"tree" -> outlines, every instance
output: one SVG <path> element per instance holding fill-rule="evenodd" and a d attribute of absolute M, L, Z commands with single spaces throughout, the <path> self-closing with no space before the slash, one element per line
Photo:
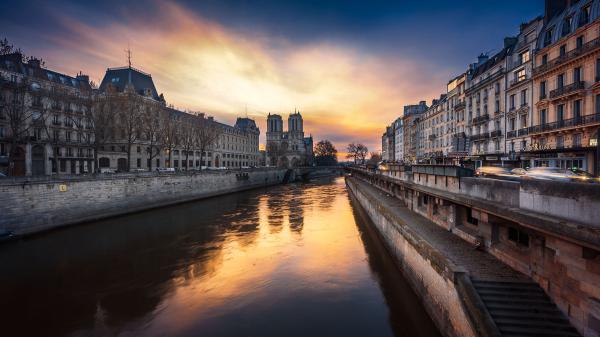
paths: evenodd
<path fill-rule="evenodd" d="M 162 121 L 161 125 L 162 125 L 163 148 L 167 151 L 168 156 L 167 167 L 171 167 L 172 163 L 172 153 L 175 148 L 179 145 L 179 132 L 178 127 L 179 125 L 178 118 L 171 110 L 167 110 L 165 114 L 163 114 Z"/>
<path fill-rule="evenodd" d="M 357 164 L 359 163 L 364 164 L 368 150 L 368 148 L 364 145 L 360 143 L 356 144 L 354 143 L 350 143 L 347 147 L 347 153 L 346 157 L 354 160 L 354 163 Z"/>
<path fill-rule="evenodd" d="M 379 164 L 380 161 L 381 163 L 382 158 L 380 154 L 376 152 L 371 152 L 370 154 L 370 158 L 367 163 L 369 165 L 375 165 L 375 166 Z"/>
<path fill-rule="evenodd" d="M 143 135 L 148 145 L 147 150 L 149 160 L 148 161 L 148 170 L 152 171 L 153 160 L 160 154 L 164 136 L 164 129 L 161 124 L 163 120 L 162 116 L 164 113 L 161 107 L 155 103 L 148 106 L 146 113 L 141 116 L 141 126 Z"/>
<path fill-rule="evenodd" d="M 316 144 L 314 154 L 315 152 L 315 161 L 318 166 L 332 166 L 337 164 L 337 150 L 329 140 L 321 140 Z"/>
<path fill-rule="evenodd" d="M 118 118 L 121 132 L 120 137 L 121 141 L 126 144 L 127 162 L 127 171 L 131 171 L 131 152 L 133 144 L 137 142 L 141 137 L 141 118 L 146 112 L 146 106 L 144 101 L 144 98 L 134 93 L 129 93 L 122 96 L 120 100 L 121 103 L 119 107 L 120 109 Z"/>
<path fill-rule="evenodd" d="M 115 129 L 114 122 L 118 115 L 119 104 L 115 93 L 108 92 L 94 96 L 90 109 L 86 109 L 85 114 L 87 123 L 86 128 L 90 129 L 93 135 L 91 139 L 91 143 L 94 150 L 94 166 L 97 173 L 101 172 L 100 171 L 98 154 L 101 148 L 114 139 L 116 135 L 114 133 Z"/>
<path fill-rule="evenodd" d="M 2 88 L 5 93 L 4 102 L 0 116 L 6 118 L 8 126 L 8 137 L 10 142 L 9 161 L 9 175 L 13 175 L 17 174 L 15 165 L 15 161 L 19 153 L 19 144 L 26 143 L 29 132 L 33 124 L 31 123 L 35 118 L 33 109 L 27 108 L 26 100 L 31 97 L 28 93 L 30 86 L 30 82 L 24 79 L 20 81 L 2 81 Z"/>
<path fill-rule="evenodd" d="M 200 161 L 201 169 L 204 164 L 204 153 L 215 145 L 220 136 L 221 132 L 221 128 L 213 121 L 208 119 L 201 115 L 196 123 L 195 132 L 194 136 L 195 136 L 197 146 L 200 151 Z"/>
<path fill-rule="evenodd" d="M 183 118 L 179 119 L 179 125 L 178 125 L 180 144 L 185 156 L 185 160 L 181 166 L 182 170 L 185 166 L 185 170 L 189 170 L 189 154 L 195 146 L 196 136 L 195 138 L 196 120 L 196 116 L 190 115 Z"/>

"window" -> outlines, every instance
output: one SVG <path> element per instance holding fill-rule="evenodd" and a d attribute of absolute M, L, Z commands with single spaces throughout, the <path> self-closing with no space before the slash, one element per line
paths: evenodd
<path fill-rule="evenodd" d="M 556 148 L 559 149 L 564 148 L 564 137 L 562 136 L 557 136 L 556 139 Z"/>
<path fill-rule="evenodd" d="M 551 44 L 552 42 L 552 31 L 554 27 L 550 27 L 545 33 L 543 46 L 545 47 Z"/>
<path fill-rule="evenodd" d="M 515 118 L 511 118 L 509 122 L 510 131 L 516 130 L 515 129 Z"/>
<path fill-rule="evenodd" d="M 529 51 L 524 51 L 526 52 L 521 53 L 519 57 L 520 57 L 520 63 L 524 63 L 529 61 L 530 59 L 530 55 Z"/>
<path fill-rule="evenodd" d="M 559 49 L 559 56 L 561 57 L 565 56 L 566 52 L 566 45 L 561 45 Z"/>
<path fill-rule="evenodd" d="M 495 102 L 495 113 L 499 113 L 499 110 L 500 102 L 501 101 L 497 100 Z"/>
<path fill-rule="evenodd" d="M 542 65 L 546 65 L 548 60 L 548 56 L 549 55 L 545 54 L 542 56 L 541 63 Z"/>
<path fill-rule="evenodd" d="M 521 106 L 525 106 L 527 103 L 527 90 L 525 89 L 521 91 Z"/>
<path fill-rule="evenodd" d="M 501 83 L 497 82 L 495 84 L 495 94 L 499 94 L 500 92 L 500 84 Z"/>
<path fill-rule="evenodd" d="M 578 36 L 576 40 L 576 47 L 577 49 L 581 49 L 583 45 L 583 36 Z"/>
<path fill-rule="evenodd" d="M 514 94 L 510 96 L 510 108 L 511 110 L 515 109 L 515 96 Z"/>
<path fill-rule="evenodd" d="M 138 145 L 136 149 L 137 153 L 141 153 L 141 147 L 139 146 Z"/>
<path fill-rule="evenodd" d="M 540 100 L 545 99 L 546 97 L 546 81 L 542 81 L 540 84 Z"/>
<path fill-rule="evenodd" d="M 573 73 L 573 79 L 574 83 L 579 83 L 581 80 L 581 67 L 575 67 Z"/>
<path fill-rule="evenodd" d="M 563 37 L 567 35 L 571 32 L 571 26 L 573 19 L 572 15 L 571 17 L 564 18 L 562 29 L 562 35 Z"/>
<path fill-rule="evenodd" d="M 562 89 L 564 85 L 564 74 L 559 74 L 557 77 L 557 87 L 558 89 Z"/>
<path fill-rule="evenodd" d="M 600 94 L 598 94 L 595 96 L 596 102 L 595 100 L 596 106 L 596 114 L 600 114 Z"/>
<path fill-rule="evenodd" d="M 596 60 L 596 79 L 595 77 L 596 82 L 600 81 L 600 58 Z"/>
<path fill-rule="evenodd" d="M 529 235 L 526 233 L 522 231 L 512 227 L 508 227 L 508 239 L 519 245 L 527 247 L 529 247 Z"/>
<path fill-rule="evenodd" d="M 588 23 L 589 21 L 590 16 L 591 12 L 591 6 L 589 5 L 585 7 L 584 7 L 580 13 L 578 26 L 580 27 Z"/>
<path fill-rule="evenodd" d="M 580 147 L 581 145 L 582 134 L 580 133 L 573 135 L 573 147 Z"/>
<path fill-rule="evenodd" d="M 573 116 L 577 122 L 581 117 L 581 99 L 577 100 L 576 99 L 573 103 Z"/>
<path fill-rule="evenodd" d="M 140 168 L 141 166 L 141 158 L 137 158 L 136 163 L 137 167 Z"/>
<path fill-rule="evenodd" d="M 564 119 L 564 104 L 561 104 L 557 106 L 557 112 L 556 119 L 558 122 L 562 122 Z"/>
<path fill-rule="evenodd" d="M 546 124 L 547 117 L 546 115 L 546 111 L 547 113 L 546 109 L 542 109 L 541 111 L 540 109 L 540 124 L 542 125 Z"/>

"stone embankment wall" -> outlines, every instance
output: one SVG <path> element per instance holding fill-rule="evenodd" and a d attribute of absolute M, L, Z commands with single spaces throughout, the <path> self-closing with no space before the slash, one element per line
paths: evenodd
<path fill-rule="evenodd" d="M 362 191 L 359 186 L 353 182 L 353 178 L 349 177 L 346 181 L 354 199 L 359 203 L 373 223 L 388 249 L 399 264 L 405 276 L 413 288 L 423 301 L 426 309 L 444 336 L 455 337 L 478 336 L 477 329 L 472 322 L 468 313 L 465 308 L 469 304 L 460 299 L 470 296 L 463 288 L 471 288 L 463 282 L 469 282 L 468 277 L 464 277 L 465 273 L 460 267 L 455 265 L 440 252 L 423 240 L 407 226 L 403 226 L 400 221 L 371 195 Z"/>
<path fill-rule="evenodd" d="M 0 233 L 11 233 L 15 236 L 30 234 L 72 224 L 184 202 L 192 200 L 281 183 L 286 170 L 282 169 L 260 169 L 248 171 L 203 172 L 195 174 L 131 175 L 71 180 L 59 180 L 32 182 L 5 182 L 0 184 Z"/>

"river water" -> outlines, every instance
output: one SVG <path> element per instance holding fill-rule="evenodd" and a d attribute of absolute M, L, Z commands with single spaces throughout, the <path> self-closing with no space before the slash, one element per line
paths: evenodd
<path fill-rule="evenodd" d="M 355 207 L 351 203 L 342 178 L 332 178 L 309 183 L 284 185 L 223 196 L 72 227 L 0 245 L 0 317 L 2 336 L 409 336 L 440 336 L 421 304 Z"/>

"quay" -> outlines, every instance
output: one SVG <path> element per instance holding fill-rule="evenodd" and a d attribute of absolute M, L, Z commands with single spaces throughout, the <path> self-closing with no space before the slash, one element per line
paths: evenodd
<path fill-rule="evenodd" d="M 354 167 L 349 169 L 350 175 L 346 181 L 354 200 L 365 210 L 388 249 L 413 287 L 441 332 L 447 336 L 598 336 L 600 331 L 600 229 L 600 192 L 595 185 L 585 184 L 527 181 L 519 182 L 470 177 L 469 171 L 456 166 L 422 165 L 407 166 L 392 165 L 385 171 Z"/>

